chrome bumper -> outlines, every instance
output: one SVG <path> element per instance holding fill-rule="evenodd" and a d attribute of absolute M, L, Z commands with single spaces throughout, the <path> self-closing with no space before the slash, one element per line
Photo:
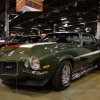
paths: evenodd
<path fill-rule="evenodd" d="M 26 69 L 22 71 L 24 72 L 24 73 L 36 75 L 43 75 L 48 73 L 48 71 L 33 71 Z"/>

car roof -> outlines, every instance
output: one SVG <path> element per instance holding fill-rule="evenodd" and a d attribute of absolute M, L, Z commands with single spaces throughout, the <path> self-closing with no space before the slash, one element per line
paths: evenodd
<path fill-rule="evenodd" d="M 61 32 L 48 33 L 49 34 L 56 34 L 57 33 L 57 34 L 61 33 L 65 34 L 63 33 L 68 34 L 66 33 L 70 34 L 68 33 L 72 34 L 74 33 L 77 34 L 82 34 L 94 36 L 88 33 L 80 32 L 73 32 L 61 31 Z"/>
<path fill-rule="evenodd" d="M 26 35 L 22 37 L 32 37 L 30 36 L 35 37 L 42 37 L 38 35 Z"/>

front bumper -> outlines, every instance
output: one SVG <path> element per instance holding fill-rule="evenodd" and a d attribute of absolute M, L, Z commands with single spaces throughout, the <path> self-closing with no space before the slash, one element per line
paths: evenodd
<path fill-rule="evenodd" d="M 5 81 L 7 81 L 11 83 L 25 85 L 41 86 L 42 86 L 47 83 L 50 78 L 51 78 L 52 75 L 53 74 L 48 71 L 46 70 L 39 71 L 35 71 L 30 69 L 31 70 L 27 69 L 24 69 L 23 65 L 24 66 L 22 61 L 14 61 L 8 60 L 10 61 L 0 61 L 0 78 Z"/>
<path fill-rule="evenodd" d="M 48 71 L 33 71 L 26 69 L 22 71 L 25 73 L 35 75 L 44 75 L 48 73 Z"/>
<path fill-rule="evenodd" d="M 50 76 L 46 78 L 41 80 L 31 79 L 21 79 L 23 80 L 19 79 L 3 79 L 3 83 L 4 82 L 10 83 L 23 85 L 36 86 L 42 86 L 46 84 L 48 82 L 52 75 L 50 75 Z"/>

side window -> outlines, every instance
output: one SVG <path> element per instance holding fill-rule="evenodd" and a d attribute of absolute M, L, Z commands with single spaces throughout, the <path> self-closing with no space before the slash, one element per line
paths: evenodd
<path fill-rule="evenodd" d="M 92 36 L 90 35 L 83 34 L 82 37 L 83 44 L 87 45 L 94 44 L 95 44 L 95 42 Z"/>
<path fill-rule="evenodd" d="M 79 45 L 80 42 L 79 35 L 69 35 L 71 36 L 67 36 L 66 38 L 69 42 L 74 43 L 78 43 Z"/>

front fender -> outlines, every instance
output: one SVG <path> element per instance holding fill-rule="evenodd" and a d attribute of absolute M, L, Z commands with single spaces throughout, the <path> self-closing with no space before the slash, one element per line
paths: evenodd
<path fill-rule="evenodd" d="M 61 57 L 60 58 L 58 62 L 58 64 L 59 64 L 63 61 L 67 59 L 70 59 L 74 61 L 74 57 L 71 55 L 65 55 Z"/>

